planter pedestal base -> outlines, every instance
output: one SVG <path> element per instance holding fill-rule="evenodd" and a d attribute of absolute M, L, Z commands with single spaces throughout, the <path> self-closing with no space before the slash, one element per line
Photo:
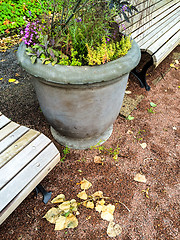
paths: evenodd
<path fill-rule="evenodd" d="M 56 141 L 62 145 L 66 146 L 73 149 L 87 149 L 98 144 L 99 145 L 103 144 L 111 135 L 113 130 L 113 125 L 111 125 L 102 135 L 88 138 L 80 139 L 72 138 L 63 136 L 59 133 L 52 127 L 50 129 L 53 136 Z"/>

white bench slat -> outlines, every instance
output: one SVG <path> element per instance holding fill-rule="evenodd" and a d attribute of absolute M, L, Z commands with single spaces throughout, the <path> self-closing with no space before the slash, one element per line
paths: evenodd
<path fill-rule="evenodd" d="M 54 144 L 52 142 L 47 148 L 43 150 L 40 154 L 19 173 L 14 177 L 12 181 L 11 181 L 1 190 L 0 191 L 0 200 L 1 198 L 0 205 L 0 211 L 2 211 L 7 205 L 10 201 L 18 195 L 20 191 L 30 183 L 32 179 L 36 177 L 49 163 L 53 159 L 58 155 L 58 151 L 54 148 Z M 36 186 L 39 185 L 37 181 Z"/>
<path fill-rule="evenodd" d="M 0 142 L 0 153 L 1 153 L 12 144 L 17 140 L 25 133 L 30 129 L 24 126 L 20 126 L 19 128 L 14 131 Z M 1 158 L 0 160 L 1 162 Z"/>
<path fill-rule="evenodd" d="M 20 126 L 20 125 L 14 122 L 10 122 L 10 123 L 5 126 L 5 127 L 0 130 L 0 141 L 4 138 L 6 137 L 16 129 Z"/>
<path fill-rule="evenodd" d="M 167 41 L 176 33 L 179 28 L 179 23 L 178 23 L 175 25 L 170 29 L 162 36 L 155 42 L 150 46 L 149 45 L 147 50 L 146 46 L 144 47 L 145 46 L 141 46 L 141 50 L 143 51 L 147 51 L 150 55 L 154 55 L 152 54 L 154 53 L 162 46 L 162 42 L 166 42 Z"/>
<path fill-rule="evenodd" d="M 0 129 L 9 123 L 11 120 L 6 117 L 3 115 L 1 115 L 0 118 Z"/>
<path fill-rule="evenodd" d="M 31 129 L 22 136 L 15 142 L 10 146 L 3 152 L 0 155 L 0 168 L 4 165 L 12 158 L 17 154 L 24 148 L 34 139 L 40 134 L 40 133 L 32 129 Z"/>
<path fill-rule="evenodd" d="M 10 202 L 8 206 L 5 207 L 0 213 L 0 224 L 2 224 L 6 219 L 19 205 L 29 194 L 29 193 L 33 191 L 33 190 L 43 179 L 54 167 L 59 161 L 60 159 L 60 155 L 58 152 L 58 155 L 53 159 L 52 160 L 37 176 L 33 179 L 32 180 L 17 196 Z"/>
<path fill-rule="evenodd" d="M 122 22 L 119 16 L 116 17 L 116 21 L 119 23 L 121 23 L 120 26 L 120 32 L 124 32 L 124 29 L 121 29 L 122 25 L 125 24 L 127 29 L 130 27 L 131 27 L 131 25 L 135 24 L 135 22 L 139 21 L 144 15 L 146 15 L 144 16 L 149 15 L 149 11 L 148 8 L 152 6 L 156 2 L 158 1 L 156 0 L 151 0 L 149 3 L 148 1 L 142 2 L 142 0 L 134 0 L 136 1 L 131 1 L 132 5 L 136 6 L 137 10 L 138 8 L 138 13 L 136 12 L 134 12 L 134 14 L 127 13 L 127 15 L 130 21 L 130 23 L 127 23 L 124 19 Z M 145 10 L 145 14 L 144 12 Z"/>
<path fill-rule="evenodd" d="M 50 144 L 51 140 L 44 135 L 42 134 L 41 134 L 35 139 L 19 153 L 5 165 L 0 170 L 0 189 L 6 184 L 19 172 L 33 159 L 45 148 Z M 6 174 L 3 173 L 5 172 Z"/>
<path fill-rule="evenodd" d="M 157 53 L 153 55 L 154 66 L 157 67 L 171 52 L 174 48 L 180 44 L 180 31 L 176 33 L 173 37 L 173 38 L 168 41 L 164 46 L 160 48 L 161 49 L 157 51 L 159 52 L 155 52 Z"/>
<path fill-rule="evenodd" d="M 141 26 L 145 24 L 152 19 L 158 16 L 165 11 L 174 5 L 174 4 L 179 2 L 179 0 L 175 0 L 171 1 L 172 0 L 167 1 L 166 0 L 162 1 L 161 1 L 152 6 L 148 8 L 148 10 L 150 14 L 147 14 L 146 11 L 143 11 L 131 17 L 130 18 L 130 23 L 127 23 L 127 28 L 125 32 L 128 34 L 136 30 Z M 165 2 L 167 3 L 165 5 L 164 1 Z"/>
<path fill-rule="evenodd" d="M 150 37 L 149 37 L 151 33 L 155 31 L 157 32 L 157 28 L 159 28 L 159 26 L 165 22 L 170 22 L 172 17 L 176 14 L 176 15 L 178 14 L 179 16 L 179 8 L 178 10 L 179 3 L 175 4 L 177 5 L 172 6 L 174 7 L 168 9 L 167 11 L 162 13 L 155 18 L 154 18 L 149 22 L 148 22 L 144 25 L 136 30 L 136 31 L 132 33 L 132 37 L 139 45 L 140 46 L 147 41 Z"/>
<path fill-rule="evenodd" d="M 179 27 L 177 25 L 180 19 L 180 16 L 178 12 L 177 14 L 172 17 L 174 18 L 168 19 L 170 20 L 163 23 L 158 27 L 157 27 L 155 31 L 153 31 L 151 35 L 150 33 L 145 40 L 141 41 L 140 43 L 138 42 L 139 45 L 142 50 L 147 49 L 149 49 L 151 45 L 156 44 L 158 41 L 160 46 L 162 45 L 162 42 L 158 39 L 164 39 L 164 36 L 168 30 L 174 28 L 174 26 L 176 26 Z M 175 31 L 179 30 L 175 27 Z M 156 51 L 154 48 L 154 52 Z M 147 39 L 148 38 L 150 39 L 147 40 Z M 173 33 L 172 35 L 174 35 Z M 158 47 L 158 44 L 157 45 Z"/>

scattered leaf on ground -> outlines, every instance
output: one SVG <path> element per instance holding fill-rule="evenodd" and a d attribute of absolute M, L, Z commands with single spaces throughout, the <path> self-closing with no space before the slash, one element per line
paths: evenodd
<path fill-rule="evenodd" d="M 66 201 L 64 202 L 58 206 L 60 210 L 62 210 L 66 212 L 68 212 L 70 209 L 70 201 Z"/>
<path fill-rule="evenodd" d="M 133 92 L 129 91 L 125 91 L 125 94 L 131 94 Z"/>
<path fill-rule="evenodd" d="M 175 64 L 179 64 L 179 60 L 175 60 Z"/>
<path fill-rule="evenodd" d="M 81 185 L 81 189 L 85 190 L 89 189 L 92 185 L 91 183 L 84 178 L 80 183 Z"/>
<path fill-rule="evenodd" d="M 129 130 L 128 129 L 127 134 L 133 134 L 133 131 Z"/>
<path fill-rule="evenodd" d="M 102 210 L 102 205 L 98 205 L 100 204 L 96 205 L 95 210 L 99 212 L 99 214 Z"/>
<path fill-rule="evenodd" d="M 63 216 L 59 216 L 56 221 L 55 224 L 55 230 L 61 230 L 65 229 L 65 227 L 66 217 Z"/>
<path fill-rule="evenodd" d="M 107 229 L 107 233 L 109 237 L 115 237 L 121 234 L 122 230 L 122 229 L 119 224 L 116 224 L 112 221 L 110 221 Z"/>
<path fill-rule="evenodd" d="M 76 217 L 72 214 L 68 214 L 70 215 L 66 218 L 65 224 L 65 228 L 74 228 L 78 226 L 78 221 Z"/>
<path fill-rule="evenodd" d="M 8 82 L 11 82 L 9 83 L 14 82 L 17 80 L 15 79 L 9 79 Z"/>
<path fill-rule="evenodd" d="M 108 221 L 112 221 L 114 218 L 113 214 L 109 212 L 102 212 L 101 214 L 101 218 L 104 220 Z"/>
<path fill-rule="evenodd" d="M 105 205 L 101 205 L 97 204 L 95 209 L 100 213 L 101 211 L 101 217 L 103 220 L 112 221 L 114 219 L 113 214 L 115 210 L 115 206 L 111 204 Z"/>
<path fill-rule="evenodd" d="M 149 113 L 155 113 L 155 110 L 154 112 L 152 108 L 148 109 L 147 109 Z"/>
<path fill-rule="evenodd" d="M 58 219 L 58 215 L 60 211 L 56 208 L 52 207 L 54 208 L 52 208 L 45 214 L 43 218 L 47 218 L 45 219 L 51 223 L 54 223 L 54 225 L 57 219 Z"/>
<path fill-rule="evenodd" d="M 106 204 L 105 203 L 105 200 L 103 199 L 99 200 L 101 201 L 97 201 L 97 204 L 102 205 Z"/>
<path fill-rule="evenodd" d="M 146 183 L 147 180 L 146 179 L 145 175 L 143 175 L 139 173 L 135 175 L 134 180 L 138 182 L 141 182 Z"/>
<path fill-rule="evenodd" d="M 93 198 L 99 197 L 97 198 L 102 198 L 103 196 L 103 192 L 101 191 L 97 191 L 93 194 L 92 195 Z"/>
<path fill-rule="evenodd" d="M 148 146 L 147 145 L 146 143 L 141 143 L 143 144 L 140 144 L 143 149 L 144 149 Z"/>
<path fill-rule="evenodd" d="M 144 191 L 146 198 L 149 198 L 149 194 L 148 196 L 149 192 L 149 188 L 145 189 L 147 190 L 142 190 L 143 193 Z"/>
<path fill-rule="evenodd" d="M 158 105 L 152 102 L 150 102 L 150 106 L 152 107 L 156 107 Z"/>
<path fill-rule="evenodd" d="M 94 163 L 102 164 L 103 162 L 102 158 L 99 156 L 95 156 L 94 159 Z"/>
<path fill-rule="evenodd" d="M 0 78 L 0 81 L 4 79 L 2 78 Z"/>
<path fill-rule="evenodd" d="M 65 198 L 65 195 L 64 194 L 60 194 L 52 200 L 51 203 L 59 203 L 64 202 Z"/>
<path fill-rule="evenodd" d="M 82 204 L 87 208 L 94 209 L 94 203 L 90 201 L 87 201 Z"/>
<path fill-rule="evenodd" d="M 130 115 L 126 118 L 131 121 L 132 119 L 133 121 L 134 117 Z"/>
<path fill-rule="evenodd" d="M 77 203 L 75 199 L 73 199 L 70 201 L 71 209 L 74 213 L 75 212 L 77 211 Z"/>
<path fill-rule="evenodd" d="M 87 200 L 88 197 L 85 191 L 81 191 L 83 192 L 78 193 L 77 197 L 84 200 Z"/>
<path fill-rule="evenodd" d="M 177 71 L 178 67 L 177 67 L 172 63 L 170 65 L 171 68 L 175 68 Z"/>

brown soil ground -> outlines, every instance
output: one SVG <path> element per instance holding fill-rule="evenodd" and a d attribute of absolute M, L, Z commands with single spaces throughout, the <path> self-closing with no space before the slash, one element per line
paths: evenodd
<path fill-rule="evenodd" d="M 122 233 L 114 239 L 121 240 L 171 240 L 180 239 L 179 226 L 179 203 L 180 185 L 179 181 L 180 123 L 180 107 L 179 103 L 180 91 L 180 75 L 179 70 L 169 67 L 173 60 L 178 58 L 179 46 L 155 69 L 149 69 L 147 80 L 151 87 L 151 91 L 147 92 L 139 87 L 139 83 L 131 76 L 127 90 L 132 92 L 130 96 L 134 98 L 138 95 L 144 94 L 144 98 L 131 114 L 135 120 L 128 120 L 119 114 L 114 126 L 113 134 L 104 145 L 106 149 L 113 148 L 113 150 L 120 148 L 117 160 L 113 159 L 113 156 L 105 152 L 100 153 L 98 149 L 80 150 L 72 150 L 65 156 L 65 160 L 57 164 L 55 168 L 43 179 L 42 184 L 48 191 L 53 191 L 52 198 L 63 192 L 67 199 L 77 198 L 80 188 L 78 184 L 84 177 L 93 184 L 88 191 L 88 195 L 101 189 L 105 196 L 109 196 L 112 204 L 117 200 L 124 204 L 115 204 L 114 222 L 119 224 L 122 228 Z M 42 196 L 32 192 L 6 220 L 0 227 L 0 239 L 5 240 L 36 240 L 40 239 L 85 240 L 101 240 L 111 239 L 107 234 L 108 222 L 100 218 L 100 214 L 94 210 L 80 206 L 78 219 L 79 223 L 77 228 L 60 231 L 54 231 L 54 225 L 48 222 L 42 217 L 53 206 L 50 202 L 45 205 L 42 201 Z M 48 125 L 39 107 L 38 102 L 28 76 L 18 65 L 15 55 L 16 47 L 0 54 L 1 85 L 0 96 L 0 111 L 9 118 L 18 123 L 40 131 L 52 139 Z M 146 184 L 134 181 L 134 176 L 138 173 L 144 174 L 147 180 Z M 94 162 L 94 156 L 99 156 L 104 159 L 103 165 Z M 153 108 L 154 113 L 147 112 L 150 107 L 150 102 L 156 103 L 157 107 Z M 8 78 L 16 78 L 20 84 L 8 83 Z M 54 142 L 62 155 L 64 147 Z M 146 143 L 147 147 L 143 149 L 140 143 Z M 141 190 L 148 190 L 147 195 Z"/>

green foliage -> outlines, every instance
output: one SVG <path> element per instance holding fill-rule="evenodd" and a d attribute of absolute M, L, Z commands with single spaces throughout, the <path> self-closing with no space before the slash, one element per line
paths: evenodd
<path fill-rule="evenodd" d="M 101 45 L 100 43 L 97 48 L 90 48 L 87 43 L 87 47 L 88 53 L 87 57 L 88 61 L 88 65 L 98 65 L 103 64 L 116 59 L 127 54 L 128 50 L 130 49 L 132 44 L 130 38 L 130 36 L 125 37 L 123 36 L 120 42 L 116 42 L 109 43 L 105 37 L 103 37 Z"/>
<path fill-rule="evenodd" d="M 70 153 L 70 149 L 66 146 L 62 151 L 63 151 L 63 157 L 61 159 L 62 163 L 64 161 L 68 153 L 69 154 Z"/>
<path fill-rule="evenodd" d="M 37 16 L 41 15 L 44 11 L 42 8 L 46 9 L 47 4 L 48 4 L 46 0 L 41 0 L 42 5 L 42 7 L 38 0 L 18 0 L 20 1 L 12 0 L 2 0 L 4 1 L 0 1 L 0 34 L 7 34 L 14 29 L 17 29 L 27 24 L 27 20 L 32 21 L 37 18 Z"/>
<path fill-rule="evenodd" d="M 27 46 L 32 48 L 26 52 L 31 56 L 32 63 L 35 63 L 36 59 L 40 58 L 43 64 L 50 64 L 54 65 L 56 64 L 77 66 L 86 65 L 100 65 L 116 59 L 127 54 L 128 50 L 131 48 L 131 44 L 130 36 L 120 36 L 118 24 L 114 20 L 116 16 L 122 14 L 127 21 L 126 11 L 132 14 L 132 10 L 137 10 L 129 5 L 128 1 L 113 0 L 109 1 L 97 0 L 77 0 L 79 1 L 71 0 L 70 1 L 64 0 L 50 0 L 48 3 L 49 6 L 39 20 L 31 24 L 28 23 L 25 30 L 20 32 L 24 35 L 22 39 Z M 39 27 L 35 30 L 36 25 Z"/>
<path fill-rule="evenodd" d="M 147 109 L 149 113 L 154 113 L 156 112 L 152 109 L 154 108 L 158 105 L 152 102 L 150 102 L 150 104 L 151 108 Z"/>
<path fill-rule="evenodd" d="M 125 119 L 132 121 L 130 120 L 134 120 L 134 117 L 130 115 Z"/>
<path fill-rule="evenodd" d="M 114 157 L 112 158 L 116 161 L 118 161 L 118 156 L 120 152 L 120 149 L 118 145 L 117 145 L 115 149 L 111 148 L 112 147 L 108 148 L 104 148 L 106 147 L 102 145 L 99 146 L 98 144 L 96 145 L 91 147 L 91 149 L 96 149 L 98 150 L 100 154 L 104 155 L 108 155 L 112 157 Z"/>
<path fill-rule="evenodd" d="M 150 102 L 150 106 L 152 107 L 156 107 L 158 105 L 152 102 Z"/>

